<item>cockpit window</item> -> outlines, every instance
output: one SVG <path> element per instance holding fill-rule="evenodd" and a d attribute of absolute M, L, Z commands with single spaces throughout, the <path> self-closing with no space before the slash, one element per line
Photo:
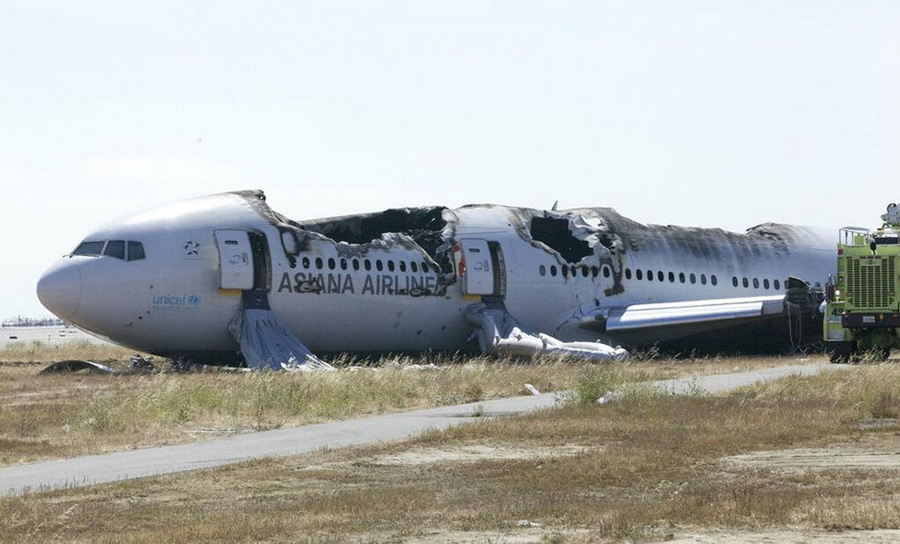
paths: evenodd
<path fill-rule="evenodd" d="M 87 241 L 81 243 L 72 253 L 72 255 L 101 255 L 105 242 L 103 241 Z"/>
<path fill-rule="evenodd" d="M 81 243 L 71 254 L 71 256 L 79 255 L 82 256 L 106 256 L 129 261 L 132 261 L 145 259 L 145 251 L 142 243 L 135 241 L 112 240 L 108 241 L 86 241 Z"/>
<path fill-rule="evenodd" d="M 113 257 L 120 259 L 125 259 L 125 242 L 121 240 L 112 240 L 107 243 L 103 253 L 103 255 Z"/>
<path fill-rule="evenodd" d="M 140 260 L 145 258 L 145 253 L 144 248 L 141 242 L 129 241 L 128 244 L 128 261 Z"/>

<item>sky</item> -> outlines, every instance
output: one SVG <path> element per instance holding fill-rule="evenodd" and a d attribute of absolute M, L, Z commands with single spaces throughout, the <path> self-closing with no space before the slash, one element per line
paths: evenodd
<path fill-rule="evenodd" d="M 0 270 L 0 318 L 50 316 L 33 293 L 40 274 L 98 225 L 125 214 L 170 201 L 229 190 L 264 189 L 272 209 L 298 220 L 407 206 L 494 203 L 542 208 L 604 206 L 646 223 L 717 227 L 740 231 L 766 221 L 825 226 L 878 226 L 886 205 L 900 198 L 900 22 L 900 3 L 892 1 L 689 1 L 485 0 L 287 1 L 21 2 L 0 0 L 0 224 L 4 232 Z"/>

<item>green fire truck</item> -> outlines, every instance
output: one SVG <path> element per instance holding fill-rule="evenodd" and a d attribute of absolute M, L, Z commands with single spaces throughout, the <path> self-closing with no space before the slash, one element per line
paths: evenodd
<path fill-rule="evenodd" d="M 887 359 L 892 348 L 900 346 L 900 303 L 897 296 L 900 291 L 900 224 L 900 204 L 889 204 L 886 214 L 882 215 L 883 226 L 873 232 L 861 228 L 847 227 L 840 230 L 840 241 L 837 247 L 837 262 L 836 277 L 831 279 L 826 288 L 826 306 L 824 324 L 824 341 L 832 363 L 859 362 L 864 354 L 882 360 Z"/>

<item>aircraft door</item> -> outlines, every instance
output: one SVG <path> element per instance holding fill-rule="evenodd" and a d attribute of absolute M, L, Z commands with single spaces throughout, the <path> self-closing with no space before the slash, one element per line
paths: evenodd
<path fill-rule="evenodd" d="M 464 295 L 505 296 L 506 292 L 506 270 L 501 246 L 498 242 L 479 239 L 459 239 L 458 270 Z"/>
<path fill-rule="evenodd" d="M 253 253 L 248 231 L 239 230 L 215 230 L 214 235 L 219 255 L 219 289 L 230 289 L 249 290 L 254 288 L 254 264 Z"/>

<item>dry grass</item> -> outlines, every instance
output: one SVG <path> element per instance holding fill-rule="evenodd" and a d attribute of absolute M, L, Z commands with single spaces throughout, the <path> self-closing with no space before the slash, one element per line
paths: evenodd
<path fill-rule="evenodd" d="M 60 347 L 35 344 L 10 345 L 0 351 L 0 465 L 212 438 L 228 434 L 348 418 L 365 415 L 527 394 L 526 382 L 545 392 L 595 385 L 597 372 L 619 383 L 796 363 L 794 358 L 711 358 L 684 360 L 664 359 L 598 366 L 559 360 L 544 360 L 529 365 L 483 358 L 461 360 L 433 357 L 426 360 L 403 357 L 386 358 L 370 368 L 349 368 L 354 361 L 348 357 L 334 361 L 342 368 L 335 372 L 308 374 L 207 372 L 106 375 L 37 375 L 47 362 L 71 359 L 95 360 L 121 370 L 132 353 L 126 349 L 83 342 Z M 437 363 L 437 368 L 413 370 L 421 362 Z"/>
<path fill-rule="evenodd" d="M 746 468 L 727 463 L 722 458 L 755 451 L 846 444 L 894 453 L 900 445 L 896 427 L 883 418 L 897 408 L 900 367 L 885 365 L 832 373 L 813 378 L 792 378 L 719 397 L 703 395 L 677 397 L 634 391 L 603 407 L 576 402 L 526 417 L 479 422 L 400 443 L 362 449 L 329 451 L 282 460 L 265 460 L 201 472 L 0 500 L 0 514 L 8 540 L 79 540 L 127 542 L 196 541 L 404 542 L 425 539 L 435 532 L 473 536 L 473 541 L 498 542 L 524 535 L 550 542 L 584 542 L 600 540 L 664 540 L 673 536 L 718 529 L 758 531 L 774 528 L 797 530 L 900 529 L 900 507 L 897 500 L 900 467 L 801 470 L 786 473 L 773 468 Z M 582 379 L 606 380 L 605 369 L 583 370 Z M 541 524 L 538 528 L 520 528 L 520 519 Z M 502 453 L 495 458 L 476 453 L 493 449 Z M 886 425 L 868 425 L 876 419 Z"/>
<path fill-rule="evenodd" d="M 23 365 L 54 362 L 72 359 L 100 362 L 113 362 L 126 361 L 132 355 L 136 353 L 132 350 L 111 344 L 80 340 L 54 344 L 50 344 L 39 341 L 27 342 L 15 342 L 7 344 L 0 349 L 0 364 L 19 364 Z"/>

